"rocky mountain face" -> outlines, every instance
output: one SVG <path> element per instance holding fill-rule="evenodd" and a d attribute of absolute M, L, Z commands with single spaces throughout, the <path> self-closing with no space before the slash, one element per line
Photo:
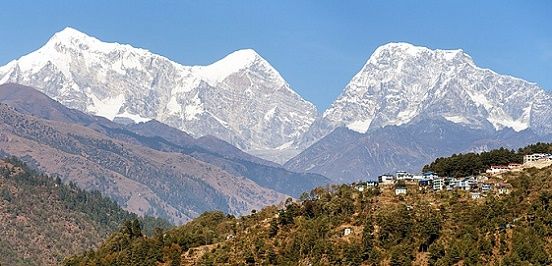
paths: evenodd
<path fill-rule="evenodd" d="M 318 116 L 314 106 L 297 95 L 269 63 L 252 50 L 237 51 L 208 66 L 184 66 L 149 51 L 115 43 L 106 43 L 69 28 L 56 34 L 40 49 L 0 68 L 0 83 L 13 82 L 35 86 L 64 105 L 122 123 L 134 122 L 124 129 L 140 135 L 170 139 L 171 145 L 148 141 L 139 144 L 165 152 L 180 152 L 221 168 L 235 175 L 245 176 L 271 189 L 295 193 L 304 188 L 286 180 L 296 180 L 297 174 L 283 171 L 276 164 L 245 154 L 241 150 L 284 165 L 291 171 L 327 175 L 337 181 L 372 178 L 384 172 L 396 170 L 417 170 L 431 158 L 457 152 L 486 149 L 502 145 L 513 147 L 535 140 L 548 140 L 552 132 L 552 96 L 535 84 L 478 67 L 469 55 L 460 50 L 434 50 L 405 43 L 389 43 L 378 48 L 335 101 L 322 115 Z M 308 174 L 297 179 L 302 184 L 314 185 L 324 178 L 317 176 L 313 183 L 306 182 Z M 99 132 L 118 138 L 132 138 L 125 135 L 116 135 L 114 130 L 103 130 Z M 166 128 L 152 120 L 156 120 L 187 133 L 185 134 Z M 289 176 L 276 182 L 273 176 Z"/>
<path fill-rule="evenodd" d="M 276 161 L 282 162 L 298 152 L 292 145 L 306 131 L 314 120 L 317 112 L 314 106 L 300 97 L 268 62 L 251 49 L 239 50 L 208 66 L 184 66 L 143 49 L 116 43 L 106 43 L 71 28 L 67 28 L 52 37 L 43 47 L 0 68 L 0 83 L 17 83 L 37 88 L 50 97 L 71 108 L 124 123 L 133 122 L 143 122 L 155 119 L 186 132 L 195 137 L 211 135 L 224 140 L 246 151 L 267 156 Z"/>
<path fill-rule="evenodd" d="M 387 126 L 401 126 L 418 120 L 443 118 L 454 123 L 474 129 L 499 130 L 510 128 L 517 132 L 530 128 L 536 132 L 544 134 L 552 133 L 552 96 L 536 85 L 514 77 L 498 74 L 488 69 L 483 69 L 477 66 L 469 55 L 460 50 L 434 50 L 405 43 L 391 43 L 378 48 L 359 72 L 352 79 L 343 92 L 315 123 L 303 138 L 303 146 L 307 146 L 339 127 L 346 127 L 361 134 Z"/>
<path fill-rule="evenodd" d="M 86 190 L 97 190 L 113 199 L 126 209 L 141 215 L 149 215 L 166 218 L 176 223 L 184 222 L 204 211 L 216 209 L 235 214 L 247 213 L 252 209 L 258 209 L 268 204 L 279 203 L 286 195 L 261 186 L 244 176 L 232 174 L 216 166 L 197 159 L 184 153 L 150 147 L 144 143 L 151 139 L 170 147 L 171 143 L 159 137 L 149 138 L 135 134 L 104 118 L 94 117 L 67 108 L 30 88 L 17 85 L 8 84 L 0 86 L 0 98 L 16 107 L 0 104 L 0 154 L 18 156 L 39 169 L 52 174 L 57 174 L 66 182 L 73 182 Z M 16 100 L 16 94 L 25 95 L 25 100 Z M 31 112 L 41 110 L 43 117 L 39 117 Z"/>
<path fill-rule="evenodd" d="M 423 165 L 436 156 L 444 156 L 453 153 L 487 149 L 500 146 L 517 147 L 537 140 L 552 141 L 552 95 L 536 85 L 517 78 L 498 74 L 490 70 L 477 67 L 472 58 L 461 50 L 433 50 L 404 43 L 391 43 L 380 47 L 376 50 L 359 73 L 355 75 L 339 97 L 313 124 L 309 130 L 302 138 L 298 146 L 308 148 L 285 164 L 289 169 L 323 174 L 339 182 L 374 178 L 381 174 L 398 170 L 419 171 Z"/>
<path fill-rule="evenodd" d="M 442 119 L 435 120 L 428 119 L 397 126 L 387 126 L 383 128 L 376 129 L 364 134 L 359 133 L 344 127 L 339 127 L 285 164 L 287 168 L 293 171 L 316 173 L 329 177 L 336 183 L 352 182 L 375 179 L 380 175 L 397 171 L 408 171 L 414 173 L 420 172 L 423 166 L 437 157 L 448 156 L 454 153 L 465 152 L 479 152 L 501 147 L 516 148 L 540 141 L 552 141 L 552 135 L 540 135 L 530 130 L 518 132 L 511 129 L 505 129 L 498 131 L 491 131 L 480 129 L 474 129 Z"/>

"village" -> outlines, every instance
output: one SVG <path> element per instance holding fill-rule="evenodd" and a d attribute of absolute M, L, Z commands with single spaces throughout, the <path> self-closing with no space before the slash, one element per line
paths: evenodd
<path fill-rule="evenodd" d="M 419 191 L 432 192 L 458 190 L 467 191 L 473 200 L 477 200 L 491 193 L 499 195 L 509 194 L 513 186 L 502 180 L 501 175 L 505 173 L 519 171 L 530 167 L 542 168 L 552 165 L 552 154 L 535 153 L 523 156 L 523 163 L 510 163 L 506 165 L 493 165 L 483 173 L 478 175 L 462 177 L 442 177 L 433 172 L 425 172 L 420 175 L 416 175 L 403 171 L 398 171 L 394 174 L 386 174 L 379 176 L 377 181 L 371 181 L 361 182 L 353 184 L 356 190 L 363 192 L 367 188 L 381 187 L 387 189 L 393 189 L 396 196 L 408 195 L 410 189 L 416 189 Z"/>

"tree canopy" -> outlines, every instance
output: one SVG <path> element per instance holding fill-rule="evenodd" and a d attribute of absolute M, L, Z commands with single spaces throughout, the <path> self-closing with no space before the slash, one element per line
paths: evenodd
<path fill-rule="evenodd" d="M 438 158 L 429 164 L 423 167 L 424 172 L 432 171 L 441 176 L 462 177 L 480 174 L 493 165 L 501 165 L 511 163 L 522 163 L 524 155 L 536 153 L 552 153 L 552 143 L 539 143 L 541 142 L 518 149 L 517 151 L 501 148 L 489 151 L 478 153 L 453 154 L 452 156 Z"/>

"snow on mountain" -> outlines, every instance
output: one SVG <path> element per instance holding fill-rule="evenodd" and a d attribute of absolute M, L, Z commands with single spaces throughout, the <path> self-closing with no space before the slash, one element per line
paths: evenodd
<path fill-rule="evenodd" d="M 225 79 L 232 74 L 240 70 L 246 69 L 252 65 L 257 62 L 263 63 L 264 59 L 259 56 L 253 49 L 244 49 L 233 52 L 222 59 L 210 65 L 206 66 L 198 66 L 194 68 L 200 75 L 204 79 L 214 83 L 222 82 Z M 279 80 L 285 83 L 281 77 Z M 273 70 L 270 66 L 269 72 Z"/>
<path fill-rule="evenodd" d="M 509 128 L 519 131 L 529 128 L 542 133 L 552 133 L 552 96 L 533 83 L 478 67 L 469 55 L 461 50 L 434 50 L 405 43 L 389 43 L 376 49 L 362 69 L 355 75 L 339 97 L 323 114 L 306 135 L 307 141 L 317 140 L 338 127 L 343 126 L 360 133 L 390 125 L 401 125 L 425 118 L 440 118 L 475 129 L 491 129 L 498 130 Z"/>
<path fill-rule="evenodd" d="M 405 43 L 391 43 L 378 47 L 359 72 L 355 75 L 339 97 L 314 123 L 297 145 L 306 149 L 283 165 L 292 171 L 316 173 L 326 176 L 339 183 L 370 179 L 375 179 L 378 175 L 399 170 L 416 172 L 436 157 L 447 156 L 455 153 L 499 147 L 516 148 L 539 141 L 550 141 L 552 134 L 552 96 L 533 83 L 478 67 L 470 56 L 461 50 L 434 50 Z"/>
<path fill-rule="evenodd" d="M 111 119 L 123 119 L 139 122 L 155 119 L 182 130 L 196 137 L 212 135 L 225 140 L 244 150 L 261 154 L 286 146 L 286 152 L 297 153 L 289 144 L 294 142 L 309 128 L 317 114 L 315 106 L 300 97 L 271 65 L 252 49 L 239 50 L 208 66 L 184 66 L 144 49 L 135 48 L 129 45 L 116 43 L 106 43 L 71 28 L 67 28 L 55 34 L 43 47 L 0 68 L 0 83 L 12 82 L 39 88 L 46 94 L 69 107 Z M 276 152 L 273 159 L 285 160 Z"/>

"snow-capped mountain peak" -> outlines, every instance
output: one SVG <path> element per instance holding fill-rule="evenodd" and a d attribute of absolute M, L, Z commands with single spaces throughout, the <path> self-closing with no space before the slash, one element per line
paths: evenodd
<path fill-rule="evenodd" d="M 48 42 L 49 43 L 63 43 L 67 44 L 72 43 L 99 43 L 101 42 L 97 39 L 70 27 L 67 27 L 62 30 L 58 32 L 57 32 L 52 36 Z"/>
<path fill-rule="evenodd" d="M 194 69 L 205 79 L 214 82 L 221 82 L 229 76 L 249 68 L 255 67 L 262 68 L 261 70 L 273 78 L 281 83 L 285 83 L 284 79 L 281 76 L 276 69 L 269 64 L 267 60 L 262 57 L 253 49 L 243 49 L 235 51 L 221 59 L 207 66 L 198 66 Z"/>
<path fill-rule="evenodd" d="M 142 122 L 155 119 L 180 129 L 196 137 L 211 135 L 227 141 L 247 151 L 266 151 L 291 143 L 307 130 L 316 117 L 315 106 L 300 97 L 271 65 L 252 49 L 239 50 L 208 66 L 185 66 L 145 50 L 126 44 L 104 42 L 72 28 L 66 28 L 52 36 L 43 47 L 0 68 L 0 83 L 14 82 L 41 89 L 44 93 L 69 107 L 122 122 Z"/>
<path fill-rule="evenodd" d="M 115 51 L 131 51 L 135 53 L 146 54 L 151 54 L 147 49 L 137 48 L 132 46 L 128 44 L 121 44 L 117 42 L 104 42 L 92 36 L 86 34 L 75 29 L 70 27 L 67 27 L 62 30 L 54 34 L 49 40 L 44 47 L 49 47 L 49 48 L 62 46 L 76 48 L 83 50 L 88 50 L 98 52 L 109 53 Z"/>
<path fill-rule="evenodd" d="M 421 46 L 416 46 L 409 43 L 399 42 L 397 43 L 389 43 L 378 47 L 370 57 L 366 64 L 370 64 L 374 65 L 385 64 L 389 62 L 389 60 L 402 60 L 424 58 L 441 61 L 447 61 L 451 63 L 457 63 L 461 62 L 474 65 L 473 59 L 461 49 L 443 50 L 439 49 L 433 50 L 429 48 Z"/>
<path fill-rule="evenodd" d="M 138 57 L 143 57 L 156 56 L 147 50 L 133 47 L 127 44 L 111 43 L 103 42 L 96 38 L 81 32 L 73 28 L 68 27 L 56 33 L 39 49 L 34 52 L 21 57 L 17 62 L 21 72 L 38 72 L 45 66 L 51 65 L 61 72 L 66 79 L 71 79 L 71 66 L 76 58 L 84 64 L 93 64 L 110 63 L 113 71 L 124 72 L 125 67 L 136 67 L 141 64 L 137 60 Z M 0 67 L 0 75 L 3 71 Z M 105 60 L 106 58 L 111 60 Z M 118 63 L 113 62 L 118 61 Z"/>
<path fill-rule="evenodd" d="M 477 67 L 472 58 L 461 49 L 451 50 L 435 50 L 406 43 L 390 43 L 378 47 L 359 72 L 352 79 L 338 99 L 324 112 L 322 121 L 314 124 L 323 125 L 324 131 L 317 134 L 323 135 L 340 126 L 345 126 L 352 130 L 362 133 L 372 129 L 393 125 L 403 125 L 415 120 L 431 117 L 445 119 L 452 122 L 474 128 L 493 128 L 497 130 L 509 128 L 519 131 L 529 128 L 545 132 L 552 132 L 552 127 L 544 121 L 550 122 L 551 107 L 545 105 L 552 106 L 552 97 L 536 85 L 520 79 L 498 74 L 490 70 Z"/>
<path fill-rule="evenodd" d="M 255 50 L 251 49 L 241 49 L 243 50 L 238 50 L 231 53 L 220 60 L 202 68 L 208 69 L 215 74 L 220 75 L 225 77 L 236 71 L 249 67 L 253 64 L 258 60 L 264 60 Z"/>

